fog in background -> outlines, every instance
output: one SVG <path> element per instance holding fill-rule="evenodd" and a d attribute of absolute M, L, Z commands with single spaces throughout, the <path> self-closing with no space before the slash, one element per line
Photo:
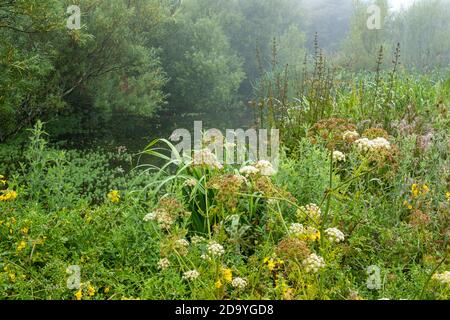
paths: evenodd
<path fill-rule="evenodd" d="M 80 0 L 81 26 L 72 30 L 65 27 L 71 14 L 66 12 L 71 0 L 41 0 L 39 6 L 32 5 L 33 0 L 23 0 L 23 6 L 14 1 L 0 1 L 0 50 L 1 68 L 0 141 L 12 136 L 39 118 L 47 119 L 57 127 L 60 138 L 73 139 L 72 133 L 95 131 L 111 128 L 108 133 L 124 128 L 129 131 L 117 133 L 117 137 L 147 136 L 149 126 L 155 135 L 162 134 L 163 129 L 180 126 L 180 118 L 202 118 L 215 124 L 226 121 L 237 125 L 250 123 L 249 102 L 267 96 L 260 85 L 268 80 L 276 82 L 282 78 L 289 82 L 289 99 L 298 98 L 299 90 L 291 89 L 306 81 L 318 70 L 338 79 L 351 79 L 361 74 L 370 76 L 375 72 L 392 70 L 427 75 L 448 73 L 450 58 L 450 0 L 387 1 L 317 0 L 114 0 L 107 1 Z"/>

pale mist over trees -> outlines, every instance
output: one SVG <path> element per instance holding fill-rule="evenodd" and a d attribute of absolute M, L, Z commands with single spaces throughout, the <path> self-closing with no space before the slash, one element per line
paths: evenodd
<path fill-rule="evenodd" d="M 313 63 L 311 57 L 318 49 L 335 68 L 355 71 L 374 70 L 382 46 L 383 57 L 382 66 L 389 68 L 393 53 L 399 42 L 401 67 L 422 72 L 427 72 L 448 67 L 450 59 L 450 0 L 419 0 L 404 10 L 392 11 L 387 0 L 364 1 L 338 0 L 115 0 L 106 1 L 86 0 L 76 1 L 82 12 L 82 27 L 78 30 L 68 30 L 66 26 L 68 0 L 27 0 L 15 1 L 1 0 L 0 5 L 0 69 L 2 76 L 0 80 L 0 140 L 13 134 L 37 118 L 58 114 L 88 114 L 90 118 L 106 118 L 116 113 L 152 117 L 161 110 L 179 114 L 198 112 L 228 113 L 240 109 L 254 95 L 255 85 L 264 73 L 282 70 L 289 66 L 289 72 L 301 72 L 302 68 Z M 381 29 L 372 30 L 367 29 L 368 8 L 373 3 L 380 9 Z"/>

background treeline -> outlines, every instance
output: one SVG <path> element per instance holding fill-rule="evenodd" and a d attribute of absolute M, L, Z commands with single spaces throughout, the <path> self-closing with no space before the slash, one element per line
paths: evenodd
<path fill-rule="evenodd" d="M 318 45 L 314 39 L 317 32 L 322 52 L 336 68 L 357 71 L 391 67 L 391 54 L 400 42 L 402 67 L 423 73 L 448 67 L 450 60 L 450 0 L 428 0 L 418 1 L 405 11 L 391 12 L 387 0 L 378 0 L 374 2 L 382 8 L 382 29 L 369 31 L 366 26 L 368 1 L 337 0 L 305 1 L 295 0 L 26 0 L 0 0 L 0 142 L 38 119 L 58 115 L 82 115 L 87 119 L 106 118 L 115 115 L 152 118 L 161 108 L 173 114 L 206 113 L 217 114 L 219 118 L 226 114 L 244 114 L 243 104 L 254 98 L 256 85 L 275 66 L 301 72 L 305 64 L 315 64 L 309 56 L 317 55 Z M 68 15 L 66 11 L 70 4 L 80 5 L 82 29 L 70 31 L 66 26 Z M 385 57 L 377 64 L 381 46 Z"/>

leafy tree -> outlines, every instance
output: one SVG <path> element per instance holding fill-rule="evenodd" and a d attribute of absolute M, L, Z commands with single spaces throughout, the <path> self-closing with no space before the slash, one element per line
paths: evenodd
<path fill-rule="evenodd" d="M 343 59 L 342 63 L 349 68 L 357 70 L 365 68 L 370 68 L 374 66 L 380 48 L 382 45 L 387 53 L 390 49 L 390 45 L 388 38 L 390 27 L 390 21 L 389 9 L 387 0 L 377 0 L 373 3 L 380 9 L 380 28 L 368 29 L 367 22 L 371 16 L 368 10 L 370 4 L 360 0 L 356 0 L 353 15 L 350 21 L 350 28 L 349 33 L 343 44 Z"/>
<path fill-rule="evenodd" d="M 448 66 L 450 62 L 450 1 L 444 1 L 434 0 L 432 1 L 416 1 L 412 6 L 398 14 L 395 18 L 393 28 L 393 41 L 400 42 L 402 49 L 403 63 L 409 67 L 414 67 L 422 70 L 427 69 L 431 70 L 435 68 L 440 68 Z"/>
<path fill-rule="evenodd" d="M 218 22 L 212 18 L 202 18 L 194 21 L 189 16 L 179 15 L 171 26 L 170 36 L 164 43 L 164 66 L 171 79 L 166 89 L 170 94 L 170 106 L 179 112 L 201 111 L 226 109 L 232 103 L 244 75 L 241 69 L 241 62 L 230 46 L 229 41 Z"/>
<path fill-rule="evenodd" d="M 169 2 L 154 0 L 80 0 L 75 2 L 66 0 L 21 0 L 0 2 L 0 15 L 2 19 L 0 26 L 0 57 L 2 76 L 0 83 L 0 140 L 34 120 L 38 116 L 53 114 L 64 109 L 70 112 L 88 111 L 98 113 L 121 111 L 150 116 L 164 104 L 165 96 L 162 89 L 166 82 L 166 76 L 159 62 L 158 52 L 152 45 L 161 34 L 159 26 L 165 23 L 170 9 Z M 74 3 L 80 6 L 82 27 L 80 30 L 67 30 L 66 25 L 66 8 Z"/>
<path fill-rule="evenodd" d="M 62 12 L 61 2 L 57 0 L 1 0 L 0 5 L 0 135 L 0 141 L 4 140 L 7 136 L 25 126 L 35 117 L 40 114 L 56 110 L 63 106 L 59 98 L 60 92 L 56 80 L 51 76 L 54 71 L 52 60 L 54 56 L 54 45 L 45 35 L 61 30 L 63 21 L 60 13 Z"/>

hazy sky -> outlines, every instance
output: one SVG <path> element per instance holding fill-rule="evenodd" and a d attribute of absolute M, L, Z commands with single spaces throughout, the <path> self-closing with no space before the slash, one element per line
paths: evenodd
<path fill-rule="evenodd" d="M 398 10 L 401 9 L 402 5 L 404 7 L 406 7 L 410 5 L 415 1 L 413 0 L 390 0 L 390 3 L 394 10 Z"/>

